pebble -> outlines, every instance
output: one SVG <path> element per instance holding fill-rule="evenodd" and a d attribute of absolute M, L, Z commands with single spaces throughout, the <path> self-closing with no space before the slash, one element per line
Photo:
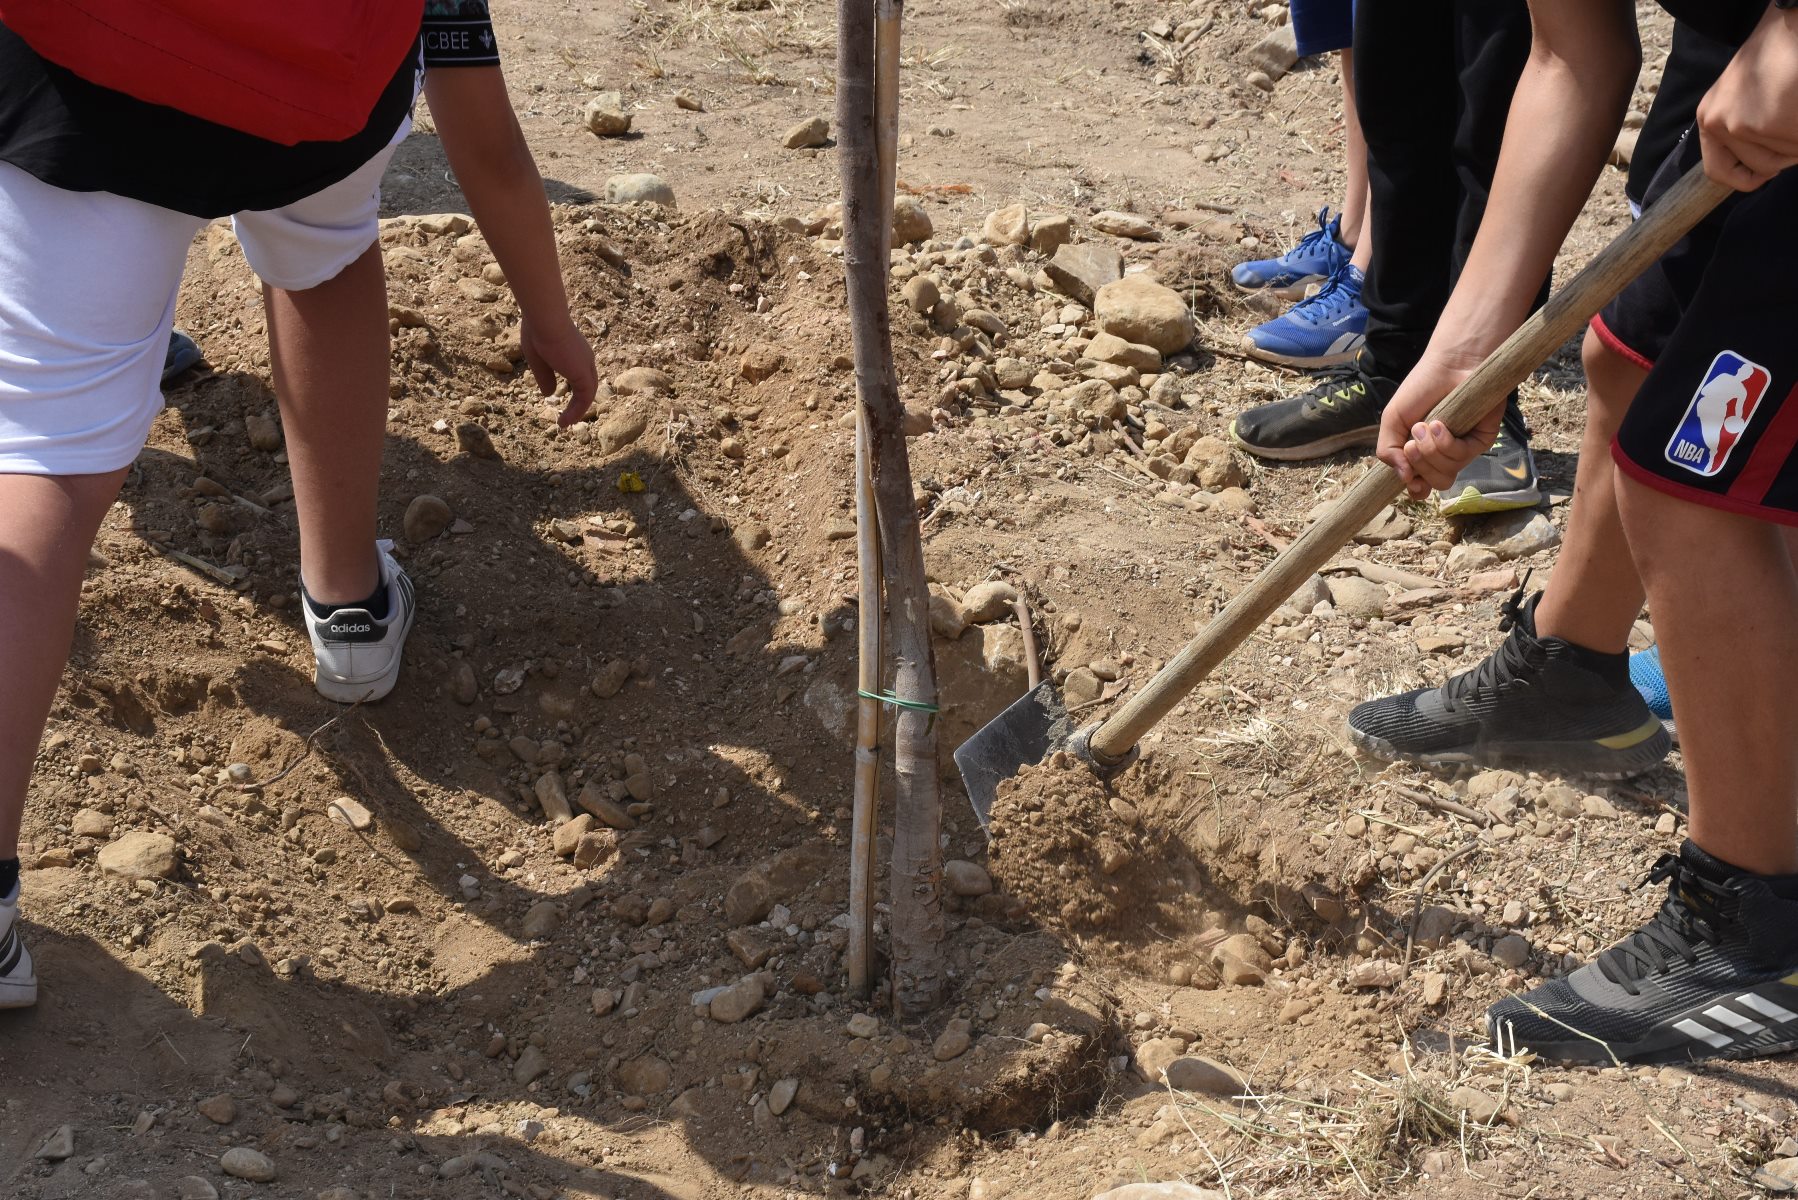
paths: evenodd
<path fill-rule="evenodd" d="M 196 1105 L 197 1111 L 213 1123 L 219 1125 L 228 1125 L 237 1117 L 237 1103 L 229 1093 L 221 1093 L 202 1101 Z"/>
<path fill-rule="evenodd" d="M 75 1153 L 75 1134 L 72 1126 L 65 1124 L 55 1129 L 40 1146 L 34 1156 L 38 1160 L 54 1162 L 69 1159 Z"/>
<path fill-rule="evenodd" d="M 1094 243 L 1063 244 L 1043 268 L 1056 287 L 1069 297 L 1087 307 L 1094 305 L 1099 290 L 1122 279 L 1123 271 L 1122 255 L 1114 246 Z M 1141 339 L 1127 337 L 1126 340 L 1141 342 Z"/>
<path fill-rule="evenodd" d="M 617 92 L 605 92 L 589 101 L 583 110 L 582 117 L 583 123 L 589 131 L 600 137 L 617 137 L 629 132 L 632 125 L 632 116 L 624 111 L 621 94 Z"/>
<path fill-rule="evenodd" d="M 1330 576 L 1326 581 L 1332 605 L 1345 616 L 1369 619 L 1383 614 L 1388 599 L 1384 586 L 1356 575 Z"/>
<path fill-rule="evenodd" d="M 1185 300 L 1180 294 L 1143 275 L 1133 275 L 1103 286 L 1097 291 L 1093 304 L 1095 317 L 1100 329 L 1130 342 L 1149 346 L 1164 354 L 1175 354 L 1188 349 L 1195 335 L 1195 326 Z"/>
<path fill-rule="evenodd" d="M 628 1093 L 645 1096 L 666 1092 L 672 1082 L 672 1070 L 667 1063 L 656 1057 L 646 1055 L 621 1064 L 617 1073 L 620 1084 Z"/>
<path fill-rule="evenodd" d="M 92 809 L 83 809 L 77 812 L 72 822 L 71 829 L 74 836 L 103 840 L 110 837 L 115 826 L 113 818 L 108 814 Z"/>
<path fill-rule="evenodd" d="M 957 1018 L 950 1021 L 942 1033 L 936 1040 L 932 1049 L 933 1058 L 939 1062 L 946 1062 L 954 1059 L 965 1053 L 971 1044 L 971 1022 L 964 1018 Z"/>
<path fill-rule="evenodd" d="M 432 494 L 421 494 L 410 501 L 403 518 L 403 531 L 408 542 L 418 544 L 434 538 L 447 529 L 453 519 L 453 513 L 446 501 Z"/>
<path fill-rule="evenodd" d="M 963 897 L 977 897 L 989 894 L 993 891 L 993 882 L 987 870 L 978 864 L 964 860 L 949 860 L 944 863 L 944 880 L 952 894 Z"/>
<path fill-rule="evenodd" d="M 282 444 L 282 436 L 278 422 L 271 416 L 264 414 L 253 414 L 245 417 L 245 428 L 247 437 L 252 447 L 257 450 L 271 453 L 280 449 Z"/>
<path fill-rule="evenodd" d="M 1230 936 L 1213 949 L 1211 959 L 1212 963 L 1226 983 L 1241 986 L 1260 986 L 1272 968 L 1271 959 L 1254 935 L 1244 933 Z"/>
<path fill-rule="evenodd" d="M 671 185 L 659 176 L 652 173 L 629 173 L 609 177 L 604 184 L 604 195 L 607 202 L 615 204 L 654 203 L 670 208 L 677 207 L 676 195 Z"/>
<path fill-rule="evenodd" d="M 1498 938 L 1493 945 L 1491 953 L 1494 960 L 1509 968 L 1520 968 L 1528 962 L 1531 956 L 1532 948 L 1527 938 L 1519 934 L 1511 933 Z"/>
<path fill-rule="evenodd" d="M 544 940 L 554 934 L 562 920 L 561 912 L 554 901 L 542 900 L 532 904 L 525 914 L 521 923 L 521 931 L 527 940 Z"/>
<path fill-rule="evenodd" d="M 373 824 L 373 815 L 363 804 L 347 796 L 340 796 L 331 801 L 327 810 L 328 818 L 338 824 L 346 826 L 357 831 L 367 831 Z"/>
<path fill-rule="evenodd" d="M 1388 960 L 1370 960 L 1355 965 L 1349 972 L 1348 982 L 1351 987 L 1362 989 L 1383 989 L 1397 986 L 1403 980 L 1404 970 L 1402 964 Z"/>
<path fill-rule="evenodd" d="M 1448 1098 L 1454 1110 L 1465 1113 L 1470 1123 L 1488 1125 L 1495 1121 L 1502 1113 L 1502 1105 L 1499 1099 L 1469 1086 L 1463 1086 L 1454 1090 Z"/>
<path fill-rule="evenodd" d="M 562 858 L 572 858 L 578 848 L 581 838 L 592 831 L 597 823 L 595 817 L 590 813 L 584 813 L 558 825 L 552 836 L 552 847 L 555 854 Z"/>
<path fill-rule="evenodd" d="M 1446 1001 L 1450 976 L 1442 972 L 1428 972 L 1422 978 L 1422 1001 L 1428 1007 L 1438 1007 Z"/>
<path fill-rule="evenodd" d="M 176 844 L 170 836 L 156 832 L 135 831 L 124 834 L 100 850 L 98 860 L 101 872 L 130 881 L 171 877 L 178 871 L 179 856 Z"/>
<path fill-rule="evenodd" d="M 219 1160 L 220 1167 L 227 1175 L 252 1182 L 266 1183 L 274 1181 L 278 1174 L 275 1164 L 265 1155 L 251 1148 L 239 1146 L 226 1150 Z"/>
<path fill-rule="evenodd" d="M 711 998 L 708 1011 L 713 1020 L 723 1023 L 732 1024 L 739 1022 L 759 1011 L 766 999 L 766 986 L 763 976 L 758 974 L 744 977 Z"/>
<path fill-rule="evenodd" d="M 455 431 L 459 448 L 473 457 L 488 460 L 498 460 L 500 455 L 487 430 L 478 423 L 466 421 L 458 424 Z"/>
<path fill-rule="evenodd" d="M 794 1078 L 786 1078 L 777 1082 L 770 1088 L 767 1098 L 768 1110 L 775 1116 L 783 1115 L 791 1105 L 795 1098 L 801 1082 Z"/>
<path fill-rule="evenodd" d="M 526 1044 L 513 1066 L 512 1075 L 515 1083 L 521 1086 L 527 1085 L 547 1073 L 550 1068 L 549 1060 L 543 1050 L 533 1044 Z"/>
<path fill-rule="evenodd" d="M 867 1013 L 856 1013 L 848 1019 L 845 1028 L 849 1036 L 857 1038 L 871 1038 L 877 1035 L 880 1028 L 880 1024 L 877 1018 Z"/>
<path fill-rule="evenodd" d="M 1168 1037 L 1148 1039 L 1135 1049 L 1132 1058 L 1135 1069 L 1139 1076 L 1148 1083 L 1158 1085 L 1163 1081 L 1165 1070 L 1183 1054 L 1187 1044 L 1182 1040 Z"/>
<path fill-rule="evenodd" d="M 1194 1056 L 1176 1058 L 1165 1067 L 1165 1079 L 1174 1090 L 1191 1093 L 1224 1096 L 1236 1096 L 1244 1093 L 1248 1086 L 1245 1078 L 1233 1068 L 1209 1058 Z"/>
<path fill-rule="evenodd" d="M 1109 235 L 1135 240 L 1159 240 L 1160 234 L 1154 223 L 1138 215 L 1111 210 L 1106 210 L 1093 215 L 1089 222 L 1096 231 Z"/>
<path fill-rule="evenodd" d="M 1011 583 L 1000 580 L 977 583 L 966 590 L 960 605 L 961 615 L 967 624 L 983 624 L 999 620 L 1012 613 L 1014 605 L 1020 596 L 1017 590 Z"/>
<path fill-rule="evenodd" d="M 214 1185 L 207 1179 L 196 1176 L 183 1176 L 175 1181 L 175 1192 L 176 1200 L 219 1200 L 219 1193 Z"/>
<path fill-rule="evenodd" d="M 1561 540 L 1561 532 L 1546 515 L 1536 509 L 1525 509 L 1507 513 L 1500 513 L 1488 518 L 1478 530 L 1468 532 L 1468 541 L 1486 546 L 1502 561 L 1528 556 L 1558 546 Z"/>
<path fill-rule="evenodd" d="M 924 242 L 931 238 L 934 232 L 934 223 L 920 200 L 912 196 L 900 195 L 894 199 L 892 219 L 892 242 L 896 247 Z"/>
<path fill-rule="evenodd" d="M 1778 1193 L 1798 1192 L 1798 1157 L 1787 1157 L 1770 1160 L 1754 1172 L 1753 1182 L 1769 1192 Z"/>
<path fill-rule="evenodd" d="M 704 112 L 705 108 L 701 100 L 690 91 L 686 89 L 682 89 L 675 92 L 673 98 L 677 107 L 685 111 Z"/>
<path fill-rule="evenodd" d="M 671 391 L 674 385 L 673 380 L 667 373 L 653 367 L 636 366 L 627 369 L 613 378 L 612 385 L 615 392 L 622 394 L 653 394 Z"/>
<path fill-rule="evenodd" d="M 802 121 L 789 128 L 783 136 L 782 141 L 784 148 L 792 150 L 822 147 L 829 142 L 830 122 L 822 116 L 815 116 Z"/>

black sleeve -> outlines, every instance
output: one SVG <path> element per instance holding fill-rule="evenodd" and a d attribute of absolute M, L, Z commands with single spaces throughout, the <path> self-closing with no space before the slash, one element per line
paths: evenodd
<path fill-rule="evenodd" d="M 497 66 L 500 61 L 487 0 L 426 0 L 422 25 L 423 56 L 425 67 Z"/>

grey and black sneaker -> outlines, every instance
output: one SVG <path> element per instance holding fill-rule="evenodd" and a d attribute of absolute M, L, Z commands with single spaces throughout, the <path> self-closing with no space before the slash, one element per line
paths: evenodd
<path fill-rule="evenodd" d="M 37 1004 L 38 986 L 32 958 L 21 937 L 18 925 L 19 886 L 15 883 L 9 896 L 0 897 L 0 1009 L 26 1008 Z"/>
<path fill-rule="evenodd" d="M 1623 779 L 1656 767 L 1670 750 L 1670 738 L 1630 681 L 1626 654 L 1602 654 L 1555 637 L 1537 637 L 1533 616 L 1541 594 L 1524 603 L 1521 587 L 1505 606 L 1501 628 L 1509 638 L 1479 665 L 1433 689 L 1422 689 L 1365 702 L 1352 709 L 1347 722 L 1354 743 L 1378 758 L 1434 765 L 1470 764 Z"/>
<path fill-rule="evenodd" d="M 348 704 L 379 701 L 391 692 L 400 672 L 404 646 L 417 614 L 414 586 L 392 554 L 393 542 L 384 538 L 377 542 L 378 575 L 383 603 L 378 617 L 363 607 L 339 607 L 323 611 L 306 595 L 303 580 L 301 609 L 315 656 L 315 687 L 325 699 Z"/>
<path fill-rule="evenodd" d="M 1498 435 L 1493 446 L 1462 471 L 1451 488 L 1436 494 L 1440 511 L 1446 516 L 1463 516 L 1531 507 L 1539 503 L 1541 495 L 1527 428 L 1514 392 L 1508 402 Z"/>
<path fill-rule="evenodd" d="M 1642 929 L 1572 973 L 1496 1003 L 1487 1011 L 1488 1030 L 1496 1050 L 1507 1056 L 1526 1049 L 1555 1062 L 1672 1064 L 1696 1059 L 1754 1057 L 1798 1049 L 1798 901 L 1776 892 L 1766 879 L 1732 869 L 1687 840 L 1679 854 L 1663 855 L 1644 882 L 1669 884 L 1668 897 L 1658 913 Z"/>
<path fill-rule="evenodd" d="M 1230 439 L 1243 450 L 1263 458 L 1285 461 L 1311 460 L 1354 447 L 1375 445 L 1383 408 L 1399 386 L 1397 381 L 1378 375 L 1371 357 L 1363 348 L 1352 361 L 1320 373 L 1314 386 L 1304 393 L 1252 409 L 1238 416 L 1230 427 Z"/>

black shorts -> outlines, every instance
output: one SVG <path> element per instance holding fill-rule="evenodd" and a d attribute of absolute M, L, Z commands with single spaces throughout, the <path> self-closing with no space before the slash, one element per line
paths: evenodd
<path fill-rule="evenodd" d="M 1798 268 L 1798 240 L 1792 234 L 1792 214 L 1798 211 L 1798 169 L 1786 171 L 1753 193 L 1732 197 L 1628 288 L 1592 322 L 1594 330 L 1609 346 L 1649 371 L 1617 434 L 1612 453 L 1620 469 L 1638 481 L 1691 502 L 1798 526 L 1798 319 L 1798 311 L 1785 292 Z M 1700 160 L 1697 134 L 1688 133 L 1656 175 L 1646 198 L 1649 207 Z"/>

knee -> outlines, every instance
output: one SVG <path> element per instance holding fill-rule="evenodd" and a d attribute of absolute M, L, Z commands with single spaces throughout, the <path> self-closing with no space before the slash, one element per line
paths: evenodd
<path fill-rule="evenodd" d="M 1610 345 L 1589 327 L 1582 342 L 1581 361 L 1587 379 L 1589 396 L 1587 419 L 1588 430 L 1608 441 L 1615 433 L 1647 374 L 1643 368 Z"/>

